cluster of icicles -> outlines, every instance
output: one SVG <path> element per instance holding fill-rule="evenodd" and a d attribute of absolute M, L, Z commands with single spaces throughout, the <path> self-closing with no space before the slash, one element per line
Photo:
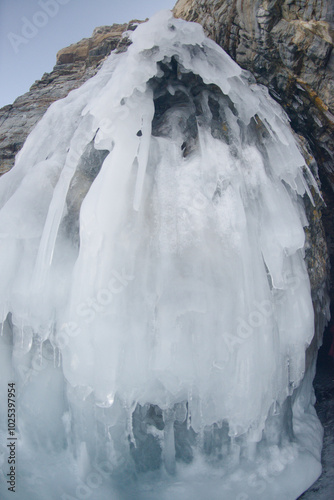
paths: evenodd
<path fill-rule="evenodd" d="M 283 473 L 298 456 L 297 419 L 302 430 L 310 419 L 318 435 L 319 431 L 312 411 L 312 373 L 296 393 L 305 373 L 305 350 L 313 338 L 313 313 L 308 276 L 304 261 L 304 228 L 307 224 L 302 196 L 311 196 L 309 186 L 317 187 L 296 144 L 284 111 L 222 49 L 205 37 L 200 26 L 172 18 L 170 12 L 162 12 L 130 34 L 133 42 L 125 53 L 112 53 L 96 76 L 62 100 L 53 104 L 28 138 L 12 170 L 0 180 L 0 216 L 1 258 L 0 309 L 3 313 L 4 336 L 13 337 L 12 364 L 22 393 L 20 435 L 23 451 L 70 453 L 81 473 L 100 460 L 108 460 L 115 476 L 163 469 L 173 476 L 180 464 L 215 463 L 220 471 L 242 470 L 242 463 L 258 463 L 257 475 L 266 481 L 274 463 Z M 313 477 L 320 473 L 317 459 L 310 460 Z M 254 488 L 254 498 L 277 498 Z M 244 492 L 241 478 L 233 492 Z"/>

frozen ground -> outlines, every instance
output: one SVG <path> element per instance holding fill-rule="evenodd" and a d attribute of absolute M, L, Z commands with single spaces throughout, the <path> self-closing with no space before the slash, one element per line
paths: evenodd
<path fill-rule="evenodd" d="M 324 441 L 322 455 L 323 472 L 321 476 L 308 491 L 301 496 L 299 500 L 329 500 L 334 498 L 334 360 L 328 356 L 330 340 L 327 334 L 323 345 L 319 352 L 319 356 L 317 366 L 317 371 L 314 383 L 317 401 L 315 407 L 320 420 L 324 428 Z"/>

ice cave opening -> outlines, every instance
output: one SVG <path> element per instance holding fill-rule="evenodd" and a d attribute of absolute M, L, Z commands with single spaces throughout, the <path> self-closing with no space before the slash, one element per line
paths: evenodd
<path fill-rule="evenodd" d="M 133 42 L 125 52 L 113 52 L 93 78 L 51 106 L 27 139 L 13 169 L 0 179 L 0 216 L 1 258 L 0 309 L 2 316 L 1 349 L 1 377 L 16 387 L 15 445 L 17 452 L 16 491 L 20 500 L 69 499 L 159 499 L 294 500 L 314 482 L 321 473 L 322 428 L 314 409 L 313 380 L 315 369 L 314 319 L 310 283 L 305 262 L 305 200 L 318 192 L 317 184 L 301 153 L 284 111 L 255 80 L 203 33 L 201 26 L 174 18 L 165 10 L 127 34 Z M 1 498 L 11 498 L 8 455 L 8 415 L 0 422 Z"/>

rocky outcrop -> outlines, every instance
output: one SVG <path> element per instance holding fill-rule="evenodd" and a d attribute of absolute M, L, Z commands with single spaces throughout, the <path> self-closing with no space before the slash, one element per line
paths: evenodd
<path fill-rule="evenodd" d="M 3 107 L 0 111 L 0 174 L 5 173 L 13 166 L 16 154 L 21 148 L 27 136 L 35 125 L 44 114 L 47 109 L 54 101 L 66 97 L 70 91 L 81 86 L 87 80 L 95 75 L 104 59 L 114 50 L 122 51 L 129 44 L 129 39 L 122 35 L 129 30 L 134 30 L 140 21 L 132 21 L 127 24 L 117 24 L 96 28 L 90 38 L 84 39 L 79 42 L 59 51 L 57 55 L 57 62 L 52 72 L 44 74 L 41 80 L 35 82 L 27 93 L 17 98 L 13 104 Z"/>

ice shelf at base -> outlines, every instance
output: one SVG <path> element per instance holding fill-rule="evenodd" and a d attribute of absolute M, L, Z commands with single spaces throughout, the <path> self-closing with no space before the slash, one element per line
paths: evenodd
<path fill-rule="evenodd" d="M 192 465 L 189 470 L 172 477 L 155 478 L 151 477 L 130 486 L 117 486 L 96 468 L 87 474 L 88 484 L 79 478 L 75 481 L 66 478 L 68 471 L 68 465 L 49 462 L 54 468 L 51 474 L 49 468 L 42 464 L 39 469 L 39 477 L 30 485 L 22 487 L 22 478 L 18 477 L 18 485 L 16 489 L 17 497 L 23 500 L 43 500 L 47 498 L 51 500 L 72 500 L 90 498 L 97 500 L 107 500 L 111 497 L 116 500 L 169 500 L 173 498 L 177 500 L 202 500 L 208 498 L 212 500 L 270 500 L 294 500 L 320 476 L 321 467 L 318 461 L 310 454 L 306 452 L 280 474 L 270 477 L 266 480 L 257 478 L 253 473 L 248 474 L 241 472 L 231 477 L 215 475 L 201 463 Z M 4 491 L 3 500 L 9 500 L 14 497 L 12 493 Z M 48 477 L 48 487 L 45 486 L 45 477 Z"/>
<path fill-rule="evenodd" d="M 107 500 L 111 497 L 116 500 L 168 500 L 173 497 L 177 500 L 201 500 L 207 498 L 211 500 L 268 500 L 294 500 L 317 479 L 321 471 L 319 456 L 315 457 L 313 453 L 319 448 L 319 439 L 306 424 L 304 429 L 308 437 L 308 442 L 313 451 L 305 449 L 302 441 L 295 442 L 284 449 L 272 446 L 270 460 L 260 454 L 254 462 L 232 463 L 227 468 L 211 467 L 199 454 L 191 465 L 178 464 L 175 472 L 172 476 L 164 470 L 141 475 L 137 477 L 132 476 L 114 479 L 112 473 L 113 467 L 110 461 L 105 460 L 92 465 L 82 456 L 75 461 L 68 450 L 56 454 L 43 450 L 38 454 L 23 442 L 19 445 L 20 467 L 16 480 L 16 495 L 22 500 L 60 500 L 68 500 L 89 498 L 101 500 Z M 9 500 L 14 496 L 4 490 L 2 499 Z M 33 463 L 30 456 L 34 456 Z"/>
<path fill-rule="evenodd" d="M 172 18 L 170 12 L 161 12 L 129 34 L 133 43 L 124 54 L 112 53 L 96 76 L 65 98 L 53 104 L 29 136 L 12 170 L 0 179 L 0 308 L 3 320 L 1 377 L 17 381 L 18 448 L 21 458 L 19 486 L 23 500 L 34 491 L 36 500 L 47 493 L 82 498 L 76 487 L 95 489 L 85 482 L 96 464 L 108 463 L 109 470 L 97 476 L 96 495 L 100 500 L 112 493 L 121 498 L 167 498 L 174 490 L 173 497 L 207 498 L 205 476 L 222 492 L 213 493 L 230 499 L 296 498 L 319 476 L 322 430 L 314 411 L 312 382 L 315 367 L 305 365 L 305 351 L 314 337 L 314 319 L 309 280 L 304 260 L 306 215 L 302 198 L 318 188 L 299 150 L 283 110 L 222 49 L 204 36 L 201 26 Z M 0 425 L 3 455 L 2 480 L 6 474 L 6 422 L 3 416 Z M 251 488 L 260 481 L 257 492 Z"/>

